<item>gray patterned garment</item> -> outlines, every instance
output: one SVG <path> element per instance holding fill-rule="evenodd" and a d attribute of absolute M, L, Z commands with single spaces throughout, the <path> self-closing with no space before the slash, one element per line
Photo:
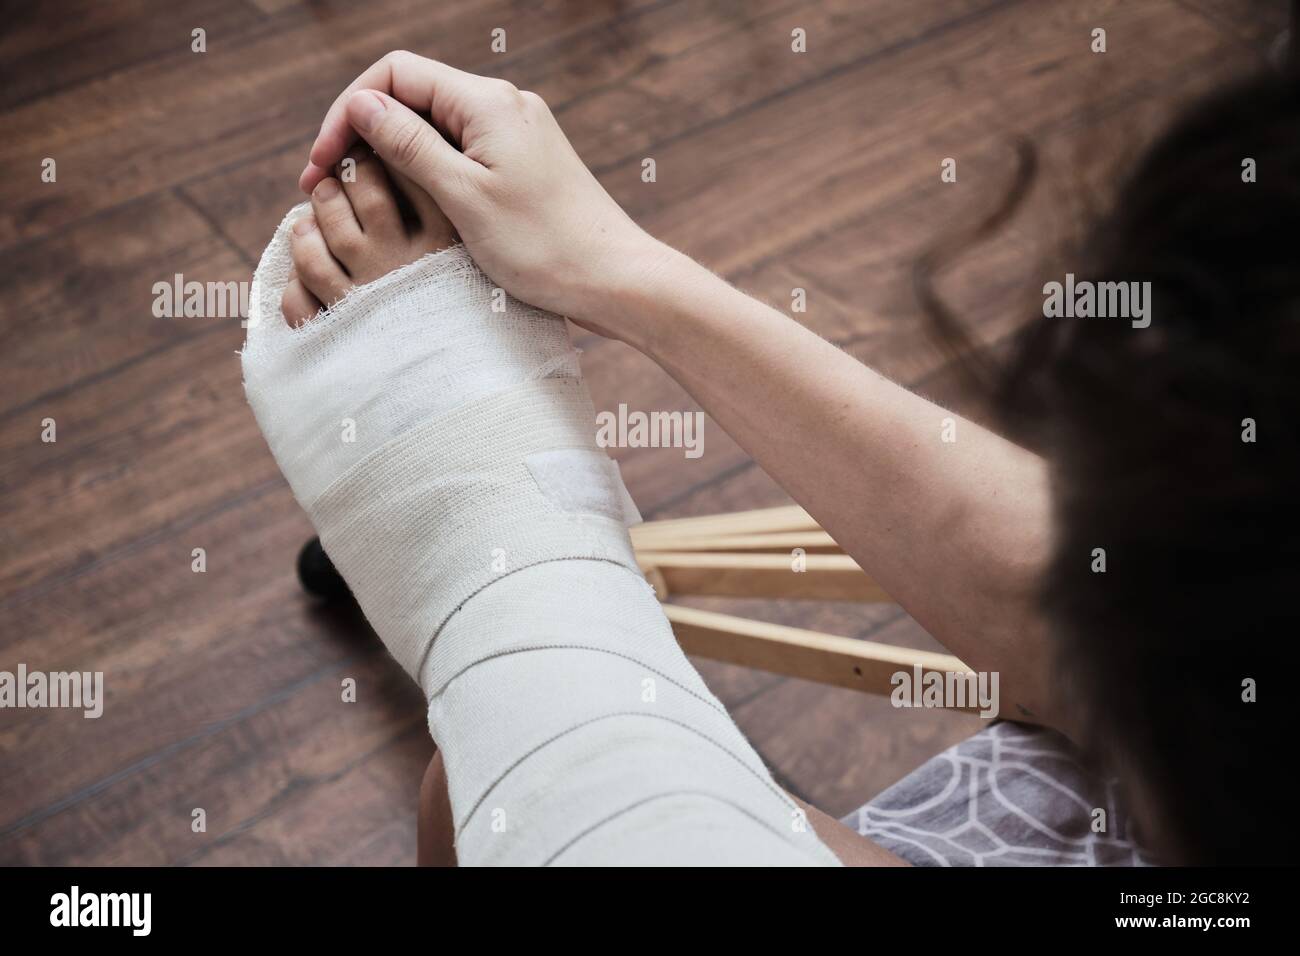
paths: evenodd
<path fill-rule="evenodd" d="M 1152 863 L 1127 836 L 1127 821 L 1122 809 L 1116 806 L 1115 787 L 1085 773 L 1064 737 L 1043 729 L 997 721 L 970 738 L 936 756 L 842 821 L 848 826 L 917 866 L 1144 866 Z M 1093 833 L 1095 808 L 1105 809 L 1105 832 Z"/>

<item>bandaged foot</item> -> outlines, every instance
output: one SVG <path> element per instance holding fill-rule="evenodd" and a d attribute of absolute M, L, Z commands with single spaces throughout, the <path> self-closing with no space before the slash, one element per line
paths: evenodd
<path fill-rule="evenodd" d="M 413 197 L 414 222 L 403 221 L 395 193 L 377 160 L 359 154 L 354 184 L 328 180 L 318 186 L 310 207 L 297 207 L 283 221 L 255 274 L 243 364 L 248 398 L 277 461 L 334 562 L 387 647 L 414 678 L 435 635 L 458 606 L 493 581 L 541 561 L 586 558 L 636 566 L 625 531 L 623 490 L 614 464 L 595 446 L 592 410 L 563 321 L 511 300 L 479 272 L 460 245 L 421 256 L 451 232 L 427 196 Z M 319 304 L 329 307 L 298 327 L 288 325 Z M 417 259 L 370 282 L 375 269 Z"/>
<path fill-rule="evenodd" d="M 445 757 L 460 863 L 822 863 L 835 862 L 682 654 L 652 591 L 638 570 L 624 523 L 634 514 L 615 465 L 595 445 L 595 416 L 562 319 L 513 301 L 480 272 L 459 244 L 435 253 L 451 232 L 426 196 L 407 193 L 406 216 L 376 160 L 360 155 L 355 183 L 317 193 L 283 220 L 255 273 L 243 365 L 248 399 L 280 467 L 378 635 L 430 699 L 429 726 Z"/>

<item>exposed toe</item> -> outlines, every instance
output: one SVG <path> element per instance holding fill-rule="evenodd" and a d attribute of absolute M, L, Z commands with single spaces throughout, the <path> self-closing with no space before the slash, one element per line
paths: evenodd
<path fill-rule="evenodd" d="M 341 170 L 340 178 L 348 200 L 368 239 L 382 241 L 396 238 L 405 234 L 396 197 L 382 164 L 367 147 L 352 150 L 347 158 L 356 162 L 350 177 L 346 165 Z"/>
<path fill-rule="evenodd" d="M 389 172 L 365 144 L 355 147 L 338 169 L 338 178 L 326 177 L 317 184 L 311 195 L 312 213 L 295 223 L 291 236 L 291 253 L 299 290 L 286 290 L 283 311 L 291 325 L 313 315 L 322 305 L 331 306 L 354 286 L 367 284 L 429 253 L 448 247 L 455 241 L 455 230 L 430 196 L 403 175 Z"/>
<path fill-rule="evenodd" d="M 329 250 L 351 275 L 360 264 L 364 248 L 362 228 L 347 197 L 338 180 L 328 177 L 320 183 L 312 193 L 311 202 L 315 219 Z"/>
<path fill-rule="evenodd" d="M 455 229 L 429 194 L 403 174 L 395 170 L 389 170 L 388 174 L 395 188 L 400 191 L 413 211 L 416 220 L 413 224 L 412 235 L 423 252 L 437 251 L 448 247 L 455 242 Z"/>
<path fill-rule="evenodd" d="M 317 227 L 313 216 L 306 216 L 294 225 L 291 237 L 291 252 L 294 268 L 301 283 L 317 300 L 328 306 L 344 296 L 354 284 L 341 265 L 331 254 L 321 231 Z"/>
<path fill-rule="evenodd" d="M 290 327 L 296 327 L 308 321 L 320 311 L 322 305 L 312 294 L 305 289 L 296 275 L 291 278 L 284 291 L 281 304 L 282 315 Z"/>

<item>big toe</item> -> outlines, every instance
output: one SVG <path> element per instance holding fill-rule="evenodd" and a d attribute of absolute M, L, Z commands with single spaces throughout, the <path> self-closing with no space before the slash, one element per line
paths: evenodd
<path fill-rule="evenodd" d="M 296 327 L 308 321 L 320 311 L 322 304 L 304 287 L 295 274 L 289 280 L 281 299 L 281 312 L 289 327 Z"/>

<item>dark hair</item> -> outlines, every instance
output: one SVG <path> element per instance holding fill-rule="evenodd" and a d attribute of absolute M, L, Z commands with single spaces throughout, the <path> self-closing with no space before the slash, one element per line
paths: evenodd
<path fill-rule="evenodd" d="M 1053 554 L 1042 583 L 1042 606 L 1051 628 L 1059 689 L 1084 752 L 1121 775 L 1152 848 L 1171 863 L 1297 862 L 1300 840 L 1292 827 L 1295 742 L 1290 704 L 1300 672 L 1300 199 L 1300 84 L 1293 73 L 1269 73 L 1218 92 L 1182 114 L 1128 174 L 1069 264 L 1079 280 L 1151 282 L 1150 327 L 1136 328 L 1124 318 L 1035 318 L 1022 330 L 1008 363 L 970 362 L 969 342 L 929 285 L 929 277 L 951 254 L 946 244 L 918 264 L 918 290 L 927 313 L 963 355 L 1012 436 L 1046 456 L 1051 467 L 1055 517 Z M 1004 222 L 1033 177 L 1033 152 L 1022 145 L 1019 177 L 1007 203 L 975 231 L 982 237 Z M 1105 549 L 1105 573 L 1094 572 L 1094 549 Z M 1258 683 L 1258 702 L 1245 701 L 1247 679 Z M 1256 181 L 1243 174 L 1252 159 Z"/>

